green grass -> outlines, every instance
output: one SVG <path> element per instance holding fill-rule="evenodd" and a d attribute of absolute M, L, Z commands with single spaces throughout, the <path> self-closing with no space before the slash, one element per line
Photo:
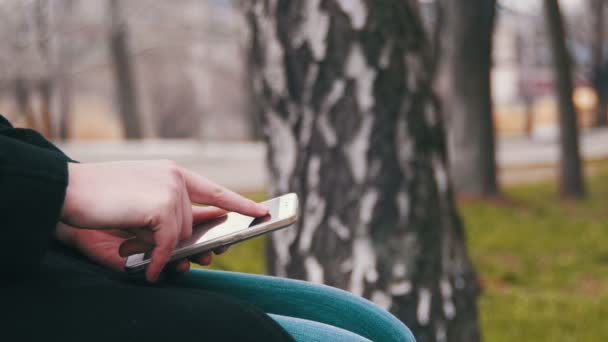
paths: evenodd
<path fill-rule="evenodd" d="M 212 265 L 207 268 L 222 270 L 243 272 L 248 273 L 265 274 L 264 257 L 265 240 L 264 237 L 256 237 L 256 238 L 233 245 L 224 255 L 214 256 Z"/>
<path fill-rule="evenodd" d="M 467 230 L 470 253 L 479 273 L 484 290 L 480 300 L 480 308 L 483 333 L 486 341 L 608 341 L 608 325 L 604 324 L 608 316 L 608 172 L 588 179 L 589 198 L 583 202 L 556 201 L 556 188 L 550 184 L 539 184 L 513 187 L 506 190 L 507 204 L 469 203 L 459 205 Z"/>
<path fill-rule="evenodd" d="M 261 274 L 265 273 L 264 256 L 265 241 L 264 237 L 258 237 L 236 244 L 230 247 L 229 251 L 222 255 L 215 256 L 212 265 L 208 268 L 221 270 L 234 271 L 249 273 Z M 265 192 L 261 192 L 247 193 L 243 195 L 257 202 L 261 201 L 265 199 Z M 192 264 L 194 268 L 200 266 Z"/>
<path fill-rule="evenodd" d="M 556 190 L 553 184 L 548 183 L 511 187 L 505 190 L 506 201 L 495 203 L 461 203 L 460 208 L 468 234 L 468 248 L 479 274 L 483 289 L 480 299 L 480 314 L 483 336 L 486 341 L 608 341 L 608 232 L 608 173 L 604 172 L 588 179 L 589 198 L 579 203 L 557 200 Z M 216 257 L 213 268 L 256 273 L 263 273 L 264 238 L 257 238 L 234 246 L 226 255 Z M 251 194 L 252 198 L 260 200 L 263 194 Z"/>

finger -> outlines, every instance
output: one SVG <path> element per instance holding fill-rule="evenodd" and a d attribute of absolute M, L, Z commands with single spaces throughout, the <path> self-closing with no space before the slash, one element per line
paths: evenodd
<path fill-rule="evenodd" d="M 183 218 L 182 214 L 183 210 L 183 192 L 185 191 L 180 191 L 180 192 L 176 197 L 176 201 L 173 203 L 174 213 L 173 213 L 179 240 L 182 240 Z"/>
<path fill-rule="evenodd" d="M 178 259 L 180 260 L 173 261 L 168 263 L 165 268 L 164 275 L 166 279 L 170 279 L 175 278 L 175 277 L 188 271 L 190 267 L 190 264 L 187 259 Z"/>
<path fill-rule="evenodd" d="M 199 223 L 203 221 L 209 220 L 226 214 L 226 211 L 223 209 L 215 207 L 210 207 L 191 206 L 192 214 L 192 219 L 194 223 Z"/>
<path fill-rule="evenodd" d="M 132 238 L 127 240 L 120 244 L 119 249 L 119 254 L 121 257 L 125 257 L 136 254 L 147 252 L 153 249 L 154 245 L 141 240 L 136 238 Z"/>
<path fill-rule="evenodd" d="M 225 252 L 229 249 L 229 246 L 224 246 L 217 248 L 212 251 L 217 255 L 219 255 Z"/>
<path fill-rule="evenodd" d="M 169 260 L 172 252 L 177 244 L 178 230 L 177 224 L 174 218 L 173 218 L 160 224 L 154 231 L 155 245 L 154 249 L 152 250 L 151 261 L 146 271 L 146 279 L 151 282 L 156 282 L 162 270 Z"/>
<path fill-rule="evenodd" d="M 212 260 L 212 253 L 210 252 L 206 252 L 204 253 L 196 254 L 190 258 L 191 261 L 196 263 L 200 265 L 207 266 L 211 264 Z"/>
<path fill-rule="evenodd" d="M 184 175 L 188 192 L 192 201 L 199 203 L 213 205 L 228 210 L 234 211 L 245 215 L 257 217 L 265 215 L 269 212 L 265 207 L 233 192 L 217 184 L 216 184 L 201 176 L 188 171 L 184 169 Z"/>
<path fill-rule="evenodd" d="M 184 189 L 182 192 L 181 210 L 180 214 L 182 219 L 181 223 L 180 240 L 186 240 L 190 238 L 192 234 L 193 215 L 192 214 L 192 205 L 189 197 L 187 191 Z"/>
<path fill-rule="evenodd" d="M 211 253 L 204 253 L 204 254 L 200 256 L 196 262 L 197 263 L 201 265 L 207 266 L 211 264 L 212 262 L 213 257 Z"/>
<path fill-rule="evenodd" d="M 188 271 L 190 267 L 190 263 L 188 259 L 181 259 L 172 263 L 172 268 L 175 272 L 180 273 L 184 273 Z"/>

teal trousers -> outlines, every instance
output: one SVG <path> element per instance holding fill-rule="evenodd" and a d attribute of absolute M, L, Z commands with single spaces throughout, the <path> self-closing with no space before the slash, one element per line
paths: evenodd
<path fill-rule="evenodd" d="M 229 272 L 194 269 L 176 281 L 190 288 L 198 288 L 230 296 L 251 303 L 267 313 L 287 331 L 297 342 L 324 341 L 375 341 L 414 342 L 415 340 L 409 329 L 393 315 L 367 300 L 335 288 L 296 280 L 267 276 Z"/>

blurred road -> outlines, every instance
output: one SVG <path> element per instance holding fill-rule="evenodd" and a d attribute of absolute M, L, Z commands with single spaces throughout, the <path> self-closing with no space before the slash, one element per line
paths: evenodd
<path fill-rule="evenodd" d="M 146 140 L 142 141 L 76 142 L 60 144 L 61 148 L 74 159 L 84 162 L 95 162 L 120 160 L 170 159 L 189 169 L 204 175 L 210 179 L 237 191 L 246 192 L 263 190 L 269 181 L 265 163 L 265 147 L 263 143 L 243 142 L 226 142 L 204 143 L 193 140 Z M 559 151 L 555 139 L 518 138 L 500 138 L 497 143 L 497 162 L 500 169 L 500 179 L 502 183 L 509 184 L 534 181 L 555 177 L 557 173 L 555 166 L 559 159 Z M 584 158 L 589 159 L 608 158 L 608 129 L 586 131 L 581 140 L 581 148 Z"/>
<path fill-rule="evenodd" d="M 242 142 L 203 143 L 193 140 L 145 140 L 143 141 L 117 141 L 71 142 L 58 145 L 72 158 L 82 162 L 98 162 L 118 160 L 137 160 L 168 159 L 176 161 L 179 165 L 203 175 L 212 180 L 234 190 L 244 192 L 264 190 L 267 183 L 267 172 L 265 166 L 265 148 L 264 143 Z"/>
<path fill-rule="evenodd" d="M 556 179 L 560 175 L 557 166 L 559 162 L 559 148 L 557 138 L 553 137 L 530 138 L 522 137 L 499 138 L 497 144 L 497 162 L 499 169 L 499 180 L 503 185 L 517 184 Z M 580 146 L 582 158 L 586 160 L 608 159 L 608 128 L 600 129 L 587 130 L 580 136 Z M 598 164 L 586 163 L 584 172 L 588 175 L 595 174 L 600 168 Z"/>
<path fill-rule="evenodd" d="M 502 166 L 515 166 L 545 164 L 556 164 L 559 160 L 559 148 L 556 138 L 540 138 L 510 137 L 498 139 L 497 163 Z M 586 159 L 596 159 L 608 157 L 608 129 L 596 129 L 583 132 L 585 133 L 581 135 L 580 144 L 582 156 Z"/>

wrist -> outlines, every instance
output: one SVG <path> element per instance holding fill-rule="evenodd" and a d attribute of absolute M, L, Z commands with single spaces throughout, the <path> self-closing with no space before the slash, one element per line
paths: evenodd
<path fill-rule="evenodd" d="M 63 222 L 70 222 L 70 217 L 73 216 L 74 208 L 76 208 L 77 202 L 75 193 L 78 186 L 78 182 L 77 178 L 79 173 L 79 164 L 75 163 L 68 162 L 68 184 L 65 193 L 63 205 L 61 212 L 60 219 Z"/>

